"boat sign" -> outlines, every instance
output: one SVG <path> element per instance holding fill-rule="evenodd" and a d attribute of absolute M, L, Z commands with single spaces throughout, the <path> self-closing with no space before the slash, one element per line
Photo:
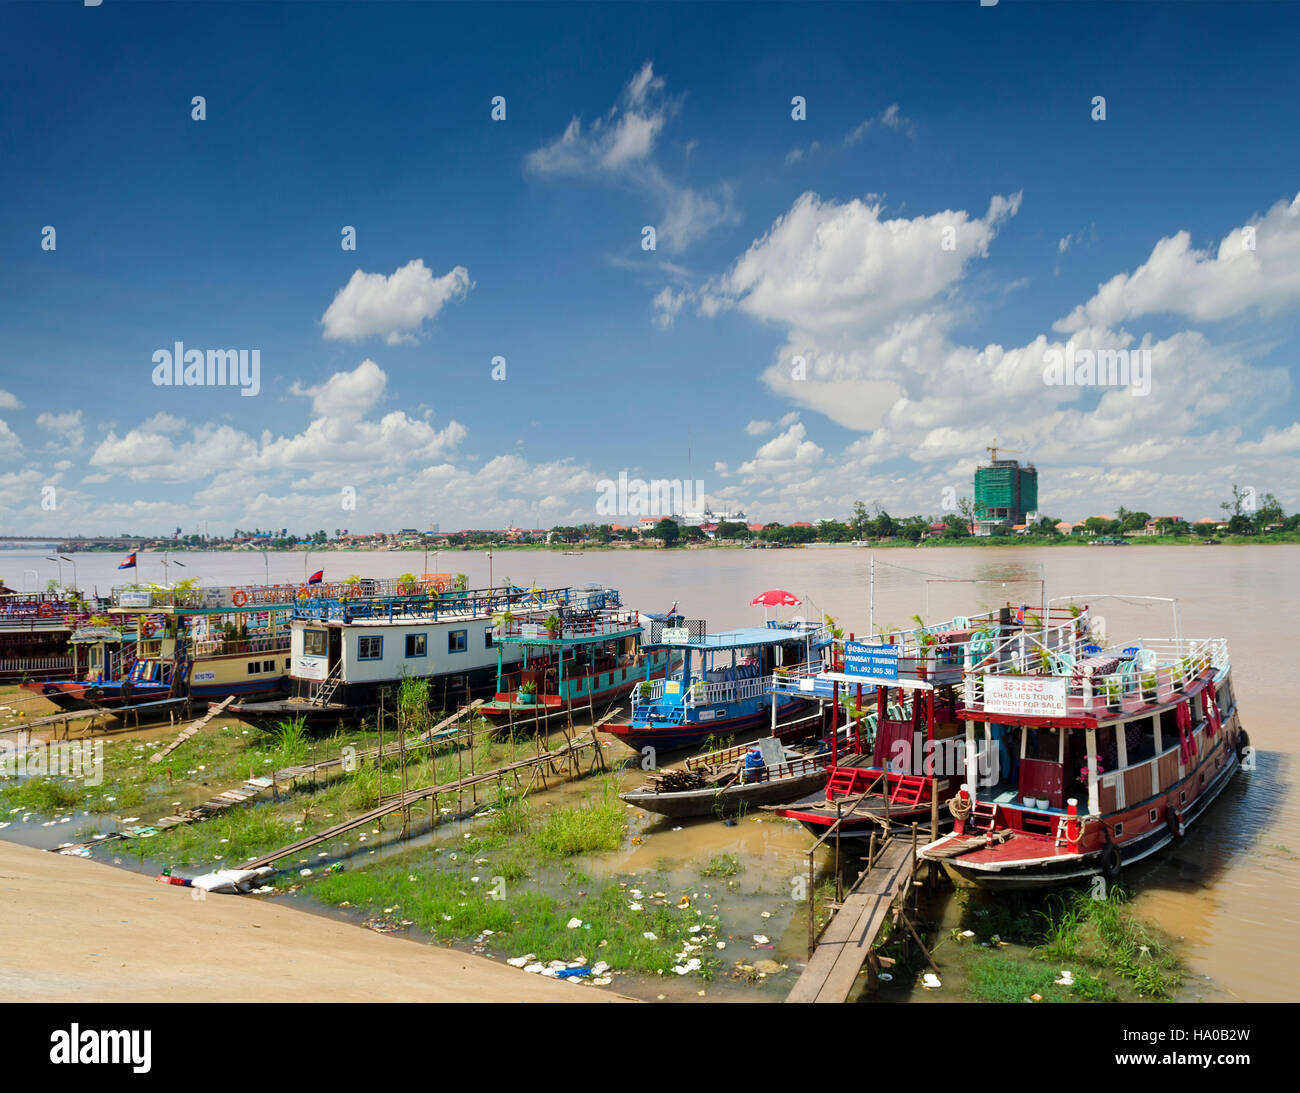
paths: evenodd
<path fill-rule="evenodd" d="M 692 639 L 689 627 L 665 627 L 662 631 L 660 640 L 664 644 L 682 644 L 687 643 Z"/>
<path fill-rule="evenodd" d="M 872 644 L 850 641 L 845 644 L 843 670 L 845 675 L 857 676 L 878 680 L 896 681 L 898 677 L 898 658 L 900 646 L 887 644 Z"/>
<path fill-rule="evenodd" d="M 991 713 L 1051 717 L 1061 717 L 1067 714 L 1067 687 L 1069 680 L 1064 677 L 1015 677 L 984 675 L 984 712 Z"/>
<path fill-rule="evenodd" d="M 146 591 L 124 591 L 119 594 L 119 606 L 125 608 L 131 608 L 148 607 L 152 605 L 152 596 L 150 592 Z"/>

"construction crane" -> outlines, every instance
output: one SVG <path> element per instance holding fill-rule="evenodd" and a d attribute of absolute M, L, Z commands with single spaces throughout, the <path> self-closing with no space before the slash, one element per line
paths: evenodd
<path fill-rule="evenodd" d="M 991 455 L 991 462 L 997 463 L 997 454 L 999 450 L 1006 452 L 1014 452 L 1019 454 L 1019 450 L 1006 448 L 1000 448 L 998 444 L 996 436 L 992 446 L 985 446 L 985 450 L 989 451 Z"/>

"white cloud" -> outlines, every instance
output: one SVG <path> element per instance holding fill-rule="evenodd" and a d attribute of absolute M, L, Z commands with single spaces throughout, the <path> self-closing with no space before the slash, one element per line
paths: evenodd
<path fill-rule="evenodd" d="M 19 458 L 23 450 L 22 444 L 4 420 L 0 419 L 0 458 L 11 459 Z"/>
<path fill-rule="evenodd" d="M 647 194 L 656 205 L 656 241 L 671 252 L 679 252 L 709 231 L 737 220 L 731 187 L 722 183 L 706 191 L 693 188 L 670 177 L 654 160 L 656 145 L 679 104 L 666 96 L 664 79 L 654 76 L 652 63 L 647 61 L 625 86 L 617 103 L 585 129 L 580 118 L 572 117 L 561 136 L 527 154 L 524 167 L 538 176 L 600 178 L 616 182 Z"/>
<path fill-rule="evenodd" d="M 0 409 L 18 409 L 22 408 L 22 403 L 11 393 L 0 388 Z"/>
<path fill-rule="evenodd" d="M 931 305 L 938 295 L 958 281 L 967 262 L 985 254 L 1002 221 L 1018 211 L 1021 196 L 994 197 L 983 219 L 952 210 L 914 218 L 882 219 L 880 203 L 821 201 L 815 194 L 805 193 L 727 272 L 705 287 L 705 294 L 726 299 L 755 317 L 809 330 L 868 330 Z"/>
<path fill-rule="evenodd" d="M 412 341 L 426 320 L 432 321 L 449 301 L 463 297 L 473 285 L 465 267 L 458 266 L 436 279 L 421 259 L 415 259 L 388 276 L 356 270 L 346 285 L 339 291 L 321 319 L 325 338 L 355 340 L 382 334 L 387 344 Z"/>
<path fill-rule="evenodd" d="M 85 431 L 80 410 L 74 410 L 59 414 L 44 412 L 38 415 L 36 422 L 38 426 L 51 432 L 63 446 L 73 451 L 79 450 L 84 442 Z"/>
<path fill-rule="evenodd" d="M 806 438 L 806 429 L 803 424 L 796 422 L 783 432 L 759 447 L 753 459 L 742 464 L 738 469 L 739 474 L 765 478 L 784 479 L 791 475 L 805 472 L 809 466 L 820 461 L 824 453 L 822 448 Z"/>
<path fill-rule="evenodd" d="M 1300 194 L 1294 200 L 1277 202 L 1262 218 L 1255 218 L 1226 234 L 1215 251 L 1193 249 L 1187 230 L 1159 240 L 1145 262 L 1131 274 L 1118 274 L 1099 288 L 1095 295 L 1053 326 L 1059 332 L 1071 332 L 1087 326 L 1113 326 L 1142 316 L 1163 313 L 1177 314 L 1198 321 L 1215 321 L 1252 311 L 1268 316 L 1300 303 Z"/>
<path fill-rule="evenodd" d="M 313 410 L 316 414 L 326 417 L 353 418 L 364 416 L 382 397 L 386 387 L 387 375 L 372 359 L 366 359 L 352 371 L 335 373 L 324 384 L 317 387 L 306 387 L 296 382 L 290 387 L 293 395 L 311 397 Z"/>

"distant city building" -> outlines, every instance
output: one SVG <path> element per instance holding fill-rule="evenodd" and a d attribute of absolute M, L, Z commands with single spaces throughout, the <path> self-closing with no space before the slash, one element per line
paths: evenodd
<path fill-rule="evenodd" d="M 733 512 L 729 510 L 717 513 L 706 507 L 703 512 L 678 514 L 671 517 L 680 526 L 701 526 L 705 524 L 715 524 L 725 522 L 746 522 L 746 516 L 742 509 Z"/>
<path fill-rule="evenodd" d="M 1011 528 L 1033 522 L 1037 518 L 1038 500 L 1037 494 L 1038 484 L 1036 468 L 1031 464 L 1021 464 L 1018 460 L 994 459 L 989 465 L 981 466 L 976 470 L 974 482 L 974 502 L 976 535 L 988 536 L 999 526 Z"/>

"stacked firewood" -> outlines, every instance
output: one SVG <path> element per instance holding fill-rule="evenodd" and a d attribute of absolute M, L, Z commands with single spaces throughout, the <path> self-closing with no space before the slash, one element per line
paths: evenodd
<path fill-rule="evenodd" d="M 702 788 L 710 784 L 701 773 L 686 769 L 665 769 L 650 773 L 646 780 L 646 788 L 655 792 L 678 792 Z"/>

